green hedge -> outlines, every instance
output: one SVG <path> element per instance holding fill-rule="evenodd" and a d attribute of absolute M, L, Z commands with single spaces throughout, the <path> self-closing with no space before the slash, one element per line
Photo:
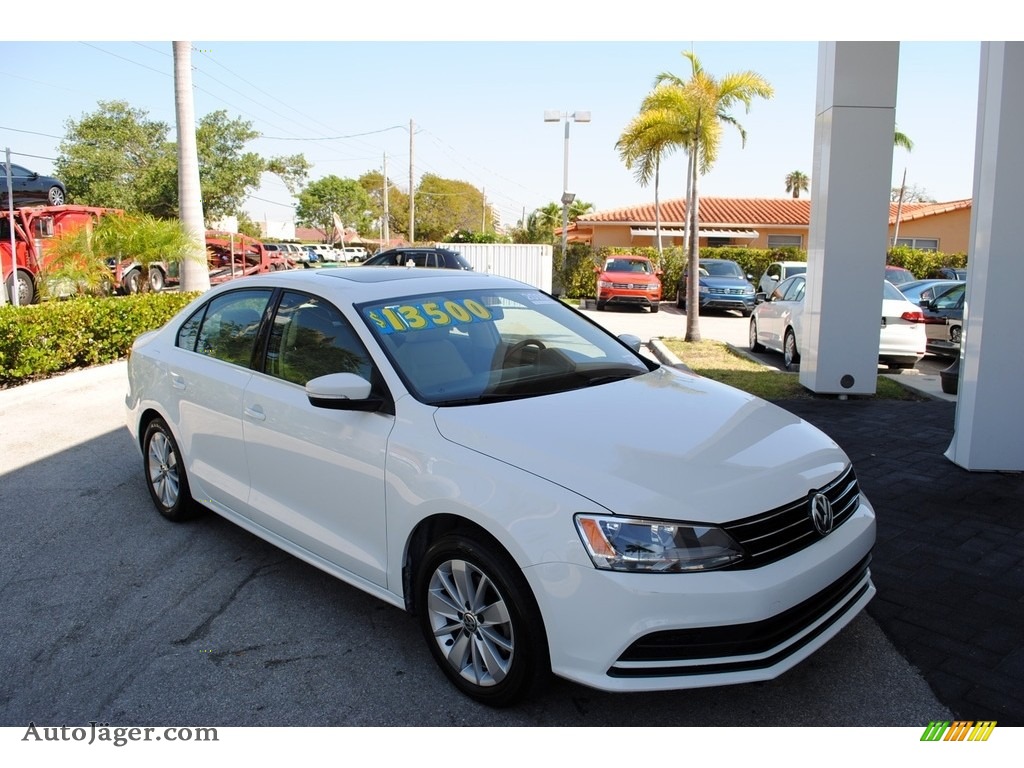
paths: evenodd
<path fill-rule="evenodd" d="M 12 385 L 77 368 L 115 361 L 125 356 L 135 338 L 142 333 L 161 326 L 197 295 L 169 292 L 118 297 L 82 297 L 21 307 L 0 306 L 0 385 Z"/>

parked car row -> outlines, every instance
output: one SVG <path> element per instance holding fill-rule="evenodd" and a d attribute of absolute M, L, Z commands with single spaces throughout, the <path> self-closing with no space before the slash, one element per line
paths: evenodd
<path fill-rule="evenodd" d="M 799 364 L 805 329 L 804 315 L 806 283 L 806 275 L 800 274 L 782 281 L 770 295 L 758 294 L 758 303 L 751 316 L 749 331 L 749 349 L 755 353 L 768 349 L 782 353 L 784 367 L 788 370 Z M 879 338 L 879 363 L 894 369 L 913 368 L 926 352 L 926 336 L 923 312 L 888 281 L 883 281 Z"/>

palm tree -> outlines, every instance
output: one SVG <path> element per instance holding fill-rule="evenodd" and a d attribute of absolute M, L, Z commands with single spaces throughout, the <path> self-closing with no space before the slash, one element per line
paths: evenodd
<path fill-rule="evenodd" d="M 179 205 L 181 222 L 196 244 L 195 258 L 185 259 L 182 265 L 182 291 L 207 291 L 210 287 L 209 273 L 205 257 L 205 228 L 200 183 L 195 127 L 195 115 L 191 71 L 191 43 L 186 41 L 173 41 L 175 102 L 176 113 Z"/>
<path fill-rule="evenodd" d="M 786 192 L 791 193 L 793 198 L 798 199 L 801 191 L 807 192 L 809 188 L 809 177 L 801 171 L 793 171 L 785 176 Z"/>
<path fill-rule="evenodd" d="M 583 201 L 579 199 L 575 199 L 569 206 L 568 215 L 570 222 L 574 222 L 580 217 L 593 210 L 595 206 L 593 203 Z"/>
<path fill-rule="evenodd" d="M 656 245 L 660 264 L 663 251 L 661 232 L 661 215 L 659 191 L 661 157 L 683 144 L 672 130 L 675 115 L 669 112 L 642 108 L 639 114 L 630 121 L 621 135 L 615 146 L 627 169 L 633 170 L 635 178 L 640 185 L 646 187 L 653 178 L 654 186 L 655 218 L 655 231 Z"/>
<path fill-rule="evenodd" d="M 894 146 L 902 148 L 909 152 L 913 150 L 913 142 L 908 136 L 900 131 L 896 128 L 894 136 Z"/>
<path fill-rule="evenodd" d="M 760 75 L 750 70 L 729 74 L 719 80 L 704 70 L 696 53 L 682 52 L 690 62 L 692 72 L 689 80 L 685 81 L 670 73 L 661 73 L 655 80 L 655 93 L 660 90 L 657 86 L 666 84 L 681 92 L 685 105 L 686 122 L 690 127 L 687 218 L 692 236 L 689 242 L 687 285 L 687 324 L 686 341 L 700 342 L 699 308 L 695 299 L 699 289 L 699 208 L 698 177 L 708 172 L 716 159 L 723 124 L 733 125 L 740 132 L 741 140 L 745 146 L 746 132 L 729 110 L 738 103 L 743 103 L 747 112 L 754 97 L 770 98 L 774 92 L 773 87 Z"/>

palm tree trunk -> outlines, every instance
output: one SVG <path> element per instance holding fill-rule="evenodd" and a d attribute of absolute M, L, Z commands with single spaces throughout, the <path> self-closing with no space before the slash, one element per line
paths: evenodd
<path fill-rule="evenodd" d="M 183 291 L 207 291 L 210 287 L 210 282 L 206 254 L 204 216 L 202 205 L 195 128 L 195 114 L 192 87 L 191 64 L 191 44 L 187 41 L 173 41 L 175 84 L 175 101 L 177 128 L 178 186 L 180 219 L 185 230 L 197 244 L 195 256 L 182 260 L 181 269 L 181 287 Z"/>
<path fill-rule="evenodd" d="M 698 183 L 698 169 L 696 158 L 700 147 L 695 144 L 691 152 L 689 187 L 689 199 L 687 207 L 688 219 L 690 223 L 687 286 L 686 317 L 687 316 L 685 341 L 690 342 L 701 342 L 701 335 L 699 321 L 699 206 Z"/>
<path fill-rule="evenodd" d="M 686 211 L 684 217 L 683 240 L 682 245 L 684 254 L 689 254 L 690 224 L 691 198 L 693 165 L 693 154 L 692 147 L 687 149 L 687 154 L 688 158 L 686 176 L 686 195 L 685 199 L 686 203 Z"/>
<path fill-rule="evenodd" d="M 663 268 L 663 250 L 661 228 L 661 218 L 659 194 L 660 157 L 655 160 L 654 188 L 656 243 L 659 268 Z"/>

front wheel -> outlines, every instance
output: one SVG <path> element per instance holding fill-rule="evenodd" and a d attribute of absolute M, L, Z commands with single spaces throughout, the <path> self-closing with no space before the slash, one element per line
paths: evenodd
<path fill-rule="evenodd" d="M 17 290 L 17 295 L 19 306 L 26 306 L 33 303 L 36 297 L 35 287 L 34 282 L 30 274 L 19 269 L 16 272 L 14 278 L 8 277 L 6 284 L 8 301 L 11 301 L 15 290 Z"/>
<path fill-rule="evenodd" d="M 651 305 L 651 313 L 655 313 L 659 312 L 660 308 L 660 303 L 658 302 L 653 302 Z"/>
<path fill-rule="evenodd" d="M 452 534 L 439 539 L 426 552 L 418 568 L 415 591 L 416 605 L 421 630 L 435 660 L 449 680 L 463 693 L 480 702 L 495 707 L 507 707 L 517 702 L 537 688 L 548 676 L 550 665 L 543 624 L 535 600 L 521 572 L 504 551 L 466 535 Z"/>
<path fill-rule="evenodd" d="M 681 292 L 677 291 L 676 300 L 676 304 L 677 308 L 681 310 L 685 310 L 686 302 L 684 297 Z"/>
<path fill-rule="evenodd" d="M 192 498 L 182 456 L 176 442 L 167 425 L 162 419 L 157 418 L 149 423 L 144 434 L 143 445 L 144 466 L 147 487 L 158 510 L 165 518 L 174 522 L 181 522 L 195 517 L 201 511 Z"/>
<path fill-rule="evenodd" d="M 785 370 L 790 370 L 794 367 L 799 364 L 800 359 L 795 334 L 792 328 L 786 330 L 784 339 L 783 352 Z"/>

